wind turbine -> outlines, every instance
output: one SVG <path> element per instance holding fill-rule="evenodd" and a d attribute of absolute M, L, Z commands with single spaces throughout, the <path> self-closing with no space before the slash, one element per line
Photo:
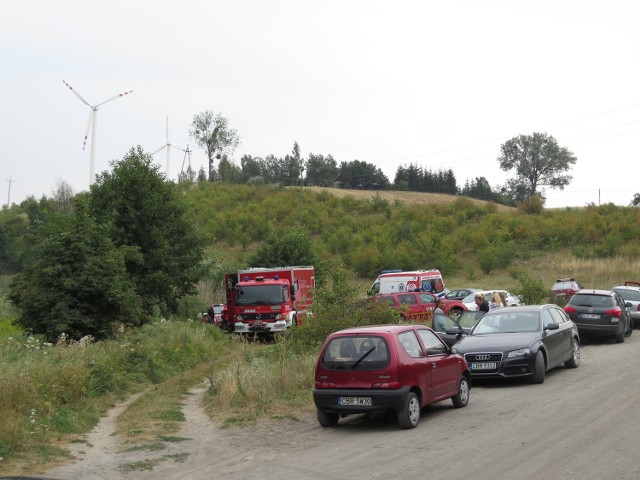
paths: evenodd
<path fill-rule="evenodd" d="M 170 167 L 170 151 L 172 147 L 178 150 L 186 153 L 188 151 L 180 148 L 170 143 L 169 138 L 169 131 L 168 116 L 166 119 L 166 144 L 161 147 L 155 151 L 151 154 L 152 156 L 161 151 L 161 150 L 166 148 L 166 174 L 168 180 L 170 173 L 169 171 Z"/>
<path fill-rule="evenodd" d="M 91 108 L 83 145 L 83 152 L 85 148 L 90 129 L 91 131 L 91 142 L 90 165 L 90 175 L 89 184 L 92 185 L 95 179 L 95 159 L 96 137 L 96 128 L 98 107 L 99 107 L 111 101 L 129 94 L 134 91 L 128 91 L 109 98 L 97 104 L 93 105 L 87 101 L 75 90 L 67 82 L 63 80 L 63 83 L 86 105 Z"/>

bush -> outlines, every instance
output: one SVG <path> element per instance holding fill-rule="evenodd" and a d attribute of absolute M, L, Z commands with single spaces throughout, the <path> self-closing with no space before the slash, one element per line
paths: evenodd
<path fill-rule="evenodd" d="M 533 278 L 523 273 L 517 274 L 517 279 L 519 286 L 514 289 L 514 293 L 519 296 L 520 301 L 528 305 L 534 305 L 544 303 L 548 303 L 549 299 L 549 290 L 544 285 L 541 279 L 537 278 Z"/>

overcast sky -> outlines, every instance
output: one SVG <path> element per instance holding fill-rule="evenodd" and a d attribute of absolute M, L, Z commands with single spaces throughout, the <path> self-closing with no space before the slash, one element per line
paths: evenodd
<path fill-rule="evenodd" d="M 189 144 L 191 166 L 197 171 L 207 158 L 188 135 L 193 116 L 208 109 L 223 114 L 242 139 L 232 158 L 238 163 L 243 154 L 285 156 L 297 141 L 305 158 L 310 153 L 332 155 L 337 162 L 359 160 L 378 165 L 392 183 L 398 166 L 414 163 L 433 170 L 452 169 L 461 188 L 467 180 L 484 175 L 495 188 L 509 178 L 498 166 L 499 146 L 516 135 L 546 131 L 577 156 L 572 183 L 563 191 L 548 190 L 547 207 L 580 206 L 593 202 L 627 205 L 638 191 L 640 129 L 640 2 L 636 0 L 348 1 L 267 0 L 263 1 L 0 0 L 0 205 L 20 202 L 28 196 L 50 196 L 59 182 L 66 181 L 76 193 L 88 189 L 90 173 L 90 142 L 81 150 L 90 110 L 62 83 L 66 81 L 92 105 L 132 89 L 133 93 L 98 108 L 95 171 L 100 173 L 138 144 L 149 154 L 165 145 L 167 117 L 170 142 L 184 150 Z M 168 176 L 174 180 L 190 158 L 178 150 L 172 150 Z M 165 170 L 167 158 L 164 150 L 153 156 Z"/>

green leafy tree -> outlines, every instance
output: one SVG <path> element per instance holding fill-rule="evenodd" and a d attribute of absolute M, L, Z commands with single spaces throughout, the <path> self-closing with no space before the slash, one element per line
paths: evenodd
<path fill-rule="evenodd" d="M 144 318 L 141 313 L 140 300 L 126 272 L 124 250 L 118 250 L 111 241 L 109 224 L 97 224 L 83 206 L 70 217 L 51 212 L 47 222 L 39 222 L 34 225 L 30 235 L 30 251 L 22 271 L 15 276 L 9 287 L 9 298 L 21 311 L 16 323 L 31 332 L 44 335 L 50 340 L 55 340 L 63 333 L 74 340 L 89 335 L 99 339 L 108 337 L 116 324 L 140 325 Z"/>
<path fill-rule="evenodd" d="M 209 181 L 214 181 L 215 177 L 214 163 L 214 159 L 221 159 L 223 154 L 237 147 L 240 140 L 236 130 L 230 128 L 226 117 L 208 110 L 194 116 L 190 133 L 191 137 L 195 140 L 197 145 L 205 149 L 209 163 L 209 170 L 208 177 Z"/>
<path fill-rule="evenodd" d="M 314 250 L 310 240 L 306 233 L 300 229 L 294 228 L 285 231 L 281 233 L 275 233 L 269 236 L 250 259 L 249 262 L 252 267 L 281 267 L 279 266 L 310 265 L 316 267 L 316 279 L 318 276 L 318 272 L 320 265 L 320 259 Z"/>
<path fill-rule="evenodd" d="M 500 168 L 507 172 L 515 170 L 516 178 L 508 180 L 503 191 L 515 200 L 521 201 L 534 195 L 542 195 L 538 188 L 545 187 L 562 189 L 571 182 L 572 177 L 566 173 L 577 160 L 573 153 L 567 149 L 559 146 L 555 138 L 545 133 L 533 133 L 533 135 L 520 135 L 511 139 L 501 146 L 501 153 L 498 159 Z"/>
<path fill-rule="evenodd" d="M 157 307 L 164 313 L 174 312 L 180 298 L 195 291 L 199 273 L 198 268 L 203 257 L 203 240 L 186 214 L 186 205 L 175 184 L 166 180 L 157 165 L 153 164 L 151 156 L 139 147 L 133 149 L 120 161 L 112 162 L 113 172 L 100 175 L 91 187 L 90 200 L 91 213 L 97 218 L 113 224 L 112 239 L 117 248 L 125 247 L 137 253 L 126 258 L 127 271 L 146 309 Z"/>

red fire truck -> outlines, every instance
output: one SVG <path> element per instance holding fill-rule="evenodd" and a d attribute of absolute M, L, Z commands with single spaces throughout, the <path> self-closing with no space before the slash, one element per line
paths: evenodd
<path fill-rule="evenodd" d="M 225 281 L 227 302 L 224 328 L 231 332 L 270 334 L 283 331 L 290 326 L 300 325 L 303 317 L 311 314 L 312 290 L 315 286 L 314 266 L 289 266 L 277 268 L 251 268 L 225 275 Z"/>

